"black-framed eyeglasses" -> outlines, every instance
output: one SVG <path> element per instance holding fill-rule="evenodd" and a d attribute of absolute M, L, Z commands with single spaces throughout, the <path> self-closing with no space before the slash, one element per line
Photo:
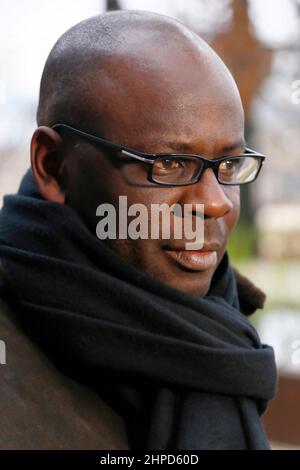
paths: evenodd
<path fill-rule="evenodd" d="M 239 155 L 226 156 L 213 160 L 208 159 L 200 155 L 192 154 L 154 153 L 144 153 L 115 143 L 73 127 L 67 124 L 57 123 L 51 127 L 58 132 L 64 129 L 76 134 L 81 137 L 90 141 L 112 149 L 121 153 L 121 154 L 151 165 L 150 180 L 155 183 L 167 186 L 184 186 L 197 183 L 206 169 L 211 168 L 220 184 L 227 185 L 239 185 L 251 183 L 256 179 L 262 167 L 266 156 L 247 147 L 244 153 Z"/>

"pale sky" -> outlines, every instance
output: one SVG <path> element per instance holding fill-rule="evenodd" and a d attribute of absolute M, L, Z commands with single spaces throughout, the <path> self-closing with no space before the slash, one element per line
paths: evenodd
<path fill-rule="evenodd" d="M 83 19 L 103 11 L 104 0 L 11 0 L 1 0 L 0 13 L 0 100 L 5 98 L 5 92 L 9 94 L 13 90 L 17 94 L 35 95 L 44 63 L 52 46 L 58 37 L 67 29 L 74 24 Z M 261 36 L 266 40 L 280 42 L 293 37 L 297 27 L 294 9 L 291 0 L 251 0 L 251 10 L 255 18 L 255 24 Z M 125 8 L 149 10 L 171 15 L 180 15 L 187 11 L 193 11 L 192 18 L 199 11 L 197 16 L 206 14 L 198 0 L 120 0 Z M 209 10 L 209 5 L 215 5 L 219 1 L 211 0 L 205 4 L 205 10 Z"/>
<path fill-rule="evenodd" d="M 2 123 L 0 127 L 0 142 L 4 142 L 7 133 L 11 114 L 24 102 L 36 102 L 38 93 L 39 83 L 43 67 L 48 54 L 55 41 L 66 29 L 85 18 L 99 13 L 104 10 L 104 0 L 1 0 L 0 7 L 0 119 Z M 251 13 L 255 20 L 256 27 L 261 37 L 267 41 L 276 42 L 283 42 L 294 37 L 297 27 L 293 5 L 291 0 L 251 0 Z M 212 0 L 203 3 L 198 0 L 121 0 L 122 6 L 131 9 L 142 9 L 182 17 L 187 11 L 191 12 L 190 21 L 208 21 L 211 9 L 222 2 L 218 0 Z"/>

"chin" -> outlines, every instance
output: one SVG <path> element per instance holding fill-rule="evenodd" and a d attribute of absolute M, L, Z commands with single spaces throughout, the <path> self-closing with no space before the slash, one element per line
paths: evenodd
<path fill-rule="evenodd" d="M 195 272 L 195 271 L 186 270 L 173 266 L 169 267 L 157 266 L 153 269 L 148 265 L 147 270 L 140 266 L 137 266 L 146 272 L 150 275 L 158 280 L 162 283 L 182 292 L 190 293 L 199 297 L 204 297 L 209 291 L 213 275 L 215 270 L 213 269 Z"/>
<path fill-rule="evenodd" d="M 174 269 L 170 272 L 163 273 L 161 269 L 159 279 L 163 283 L 168 285 L 171 287 L 180 291 L 196 295 L 201 297 L 205 296 L 208 292 L 210 288 L 211 283 L 214 272 L 214 270 L 210 270 L 198 272 L 185 271 L 177 272 L 177 268 L 172 268 Z M 157 278 L 157 272 L 156 275 Z"/>
<path fill-rule="evenodd" d="M 206 295 L 210 288 L 213 276 L 217 268 L 218 262 L 214 265 L 207 265 L 205 270 L 199 267 L 195 271 L 195 266 L 187 264 L 185 259 L 170 256 L 165 252 L 161 261 L 152 274 L 159 278 L 161 282 L 166 284 L 175 289 L 202 297 Z"/>

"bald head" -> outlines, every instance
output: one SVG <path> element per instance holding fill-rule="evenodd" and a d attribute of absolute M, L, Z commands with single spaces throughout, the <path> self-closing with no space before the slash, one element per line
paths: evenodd
<path fill-rule="evenodd" d="M 149 125 L 157 107 L 157 117 L 164 118 L 168 114 L 171 126 L 175 116 L 177 124 L 188 126 L 187 122 L 180 122 L 183 118 L 182 107 L 190 106 L 192 114 L 194 106 L 198 106 L 194 99 L 195 90 L 200 90 L 204 106 L 212 107 L 226 93 L 239 100 L 239 95 L 232 77 L 221 60 L 207 44 L 182 24 L 171 18 L 153 13 L 138 11 L 119 11 L 96 16 L 81 22 L 71 28 L 59 38 L 49 55 L 44 70 L 41 82 L 37 119 L 38 125 L 52 125 L 56 122 L 63 122 L 84 127 L 95 132 L 103 132 L 108 123 L 120 125 L 122 120 L 131 120 L 134 126 L 136 118 L 142 126 Z M 155 125 L 161 130 L 161 122 L 158 118 Z M 116 100 L 119 116 L 115 117 Z M 165 98 L 162 104 L 162 94 Z"/>

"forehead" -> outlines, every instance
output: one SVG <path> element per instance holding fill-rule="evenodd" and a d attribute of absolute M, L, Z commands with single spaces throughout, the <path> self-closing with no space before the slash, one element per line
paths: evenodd
<path fill-rule="evenodd" d="M 206 142 L 221 139 L 238 140 L 243 133 L 243 111 L 238 91 L 230 74 L 218 57 L 199 50 L 194 44 L 183 41 L 178 43 L 171 43 L 161 48 L 146 47 L 125 53 L 115 55 L 106 60 L 104 66 L 94 72 L 90 85 L 91 108 L 97 129 L 108 138 L 127 144 L 140 146 L 148 141 L 176 140 L 199 141 L 202 137 Z"/>

